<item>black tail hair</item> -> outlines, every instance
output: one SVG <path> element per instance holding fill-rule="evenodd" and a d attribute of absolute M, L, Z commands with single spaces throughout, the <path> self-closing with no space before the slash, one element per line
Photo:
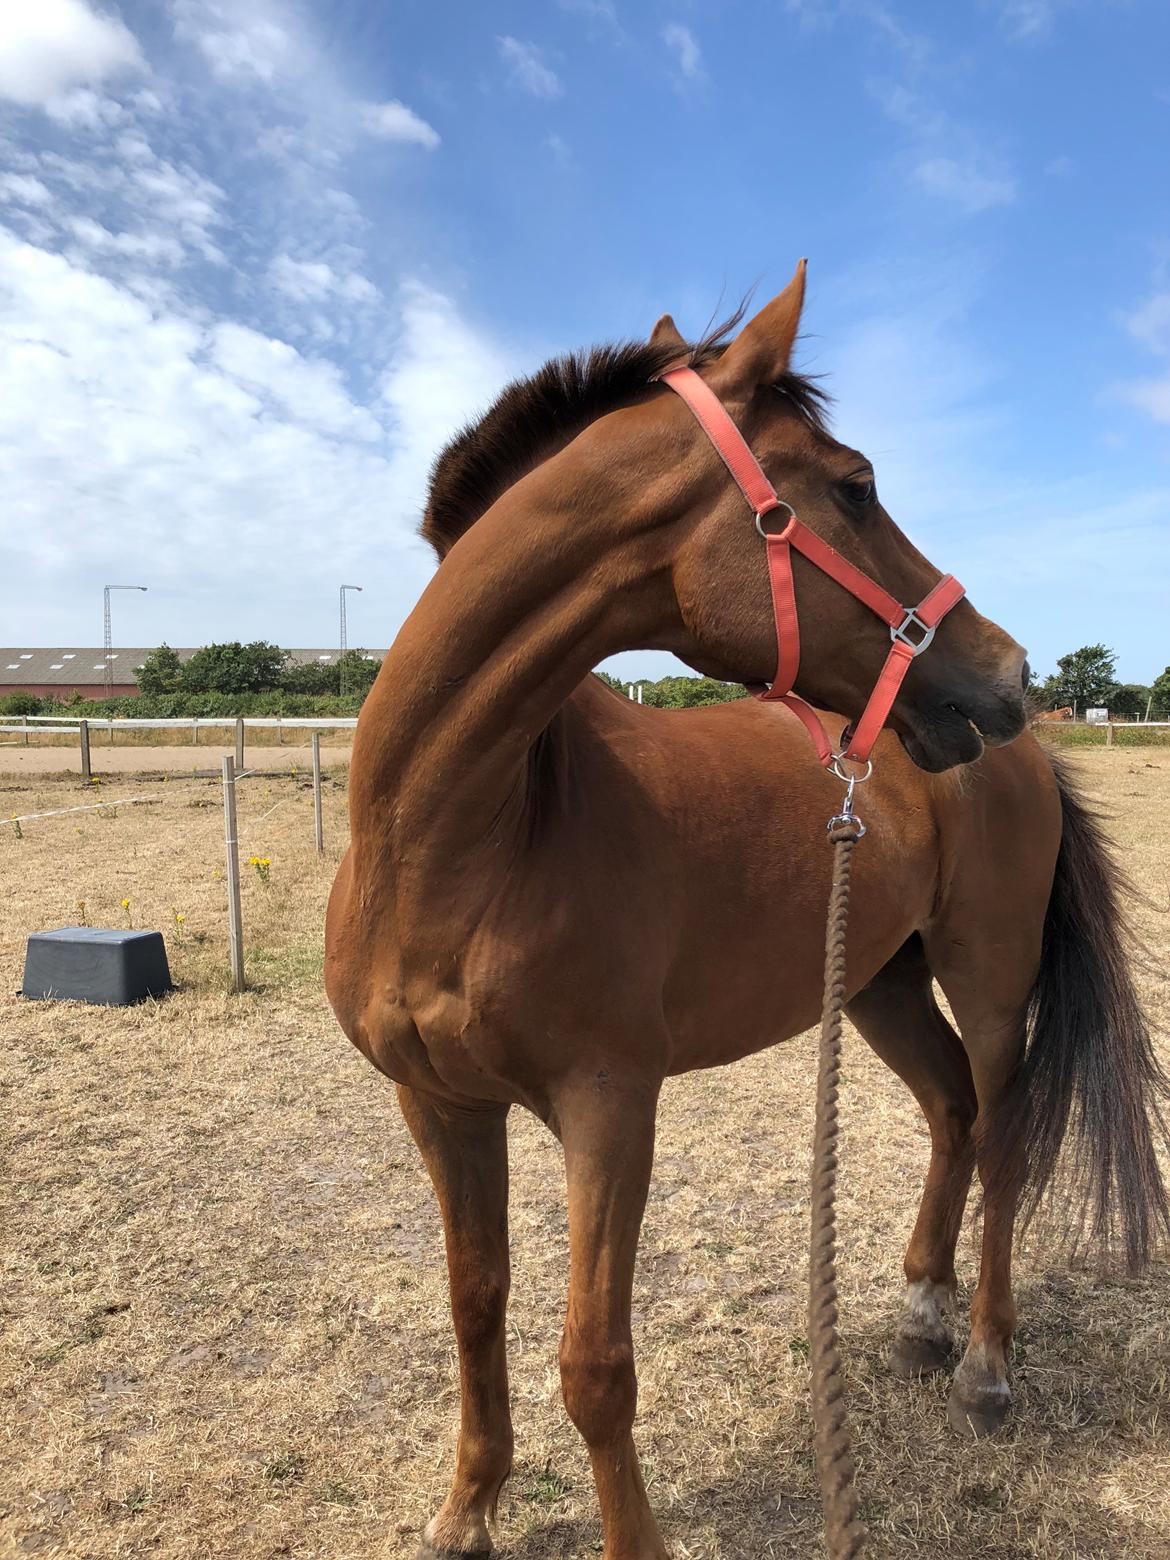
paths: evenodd
<path fill-rule="evenodd" d="M 1054 1180 L 1063 1145 L 1066 1149 L 1061 1185 L 1069 1215 L 1065 1232 L 1077 1241 L 1087 1237 L 1105 1251 L 1122 1250 L 1131 1272 L 1145 1264 L 1156 1241 L 1170 1233 L 1170 1207 L 1155 1148 L 1167 1142 L 1165 1111 L 1170 1085 L 1157 1057 L 1131 972 L 1134 947 L 1121 902 L 1129 886 L 1112 854 L 1099 817 L 1081 798 L 1064 764 L 1052 758 L 1063 809 L 1062 839 L 1043 934 L 1041 962 L 1029 1002 L 1027 1050 L 1019 1071 L 990 1114 L 980 1141 L 990 1170 L 985 1193 L 1017 1193 L 1024 1225 L 1036 1213 Z"/>

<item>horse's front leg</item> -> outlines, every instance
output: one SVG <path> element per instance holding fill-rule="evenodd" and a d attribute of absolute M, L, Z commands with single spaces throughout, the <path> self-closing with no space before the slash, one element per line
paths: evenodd
<path fill-rule="evenodd" d="M 455 1108 L 402 1085 L 398 1090 L 402 1110 L 434 1183 L 444 1221 L 452 1313 L 460 1364 L 461 1416 L 454 1477 L 447 1499 L 427 1526 L 419 1560 L 461 1560 L 486 1556 L 492 1548 L 488 1527 L 501 1488 L 511 1469 L 513 1438 L 509 1404 L 505 1344 L 505 1319 L 510 1277 L 507 1220 L 508 1175 L 506 1137 L 506 1107 L 492 1106 L 472 1111 Z"/>
<path fill-rule="evenodd" d="M 570 1281 L 567 1313 L 560 1353 L 562 1388 L 567 1411 L 586 1442 L 597 1486 L 605 1540 L 604 1560 L 665 1560 L 666 1551 L 649 1506 L 632 1437 L 637 1391 L 631 1332 L 631 1300 L 637 1245 L 652 1166 L 658 1083 L 620 1083 L 611 1068 L 580 1081 L 556 1099 L 554 1117 L 565 1148 L 570 1244 Z"/>

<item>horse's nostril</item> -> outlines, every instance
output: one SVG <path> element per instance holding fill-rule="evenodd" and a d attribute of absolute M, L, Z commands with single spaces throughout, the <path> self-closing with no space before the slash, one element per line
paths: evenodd
<path fill-rule="evenodd" d="M 1021 678 L 1023 691 L 1027 693 L 1031 680 L 1031 668 L 1026 658 L 1023 663 Z"/>

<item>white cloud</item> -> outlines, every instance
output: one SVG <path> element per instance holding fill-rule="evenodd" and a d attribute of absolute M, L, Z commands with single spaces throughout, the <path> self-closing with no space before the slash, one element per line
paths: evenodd
<path fill-rule="evenodd" d="M 563 85 L 557 74 L 545 61 L 541 50 L 534 43 L 509 36 L 500 36 L 497 40 L 500 57 L 509 68 L 509 75 L 514 84 L 532 95 L 549 100 L 563 96 Z"/>
<path fill-rule="evenodd" d="M 345 390 L 338 367 L 327 361 L 306 359 L 293 346 L 231 321 L 220 321 L 211 331 L 209 351 L 213 363 L 250 392 L 273 403 L 295 422 L 307 428 L 343 439 L 378 441 L 383 431 L 372 413 L 354 403 Z"/>
<path fill-rule="evenodd" d="M 918 163 L 912 172 L 916 182 L 926 191 L 950 201 L 966 214 L 976 214 L 993 207 L 1012 203 L 1018 195 L 1018 185 L 1014 178 L 1004 174 L 992 174 L 981 169 L 973 159 L 960 160 L 950 157 L 929 157 Z"/>
<path fill-rule="evenodd" d="M 0 485 L 7 496 L 0 517 L 0 574 L 44 581 L 49 603 L 6 601 L 5 618 L 17 638 L 65 632 L 79 591 L 83 600 L 101 571 L 147 558 L 158 604 L 186 616 L 185 636 L 257 632 L 293 641 L 307 634 L 297 605 L 320 595 L 320 582 L 342 567 L 355 569 L 381 603 L 383 635 L 389 636 L 413 601 L 430 565 L 413 535 L 431 459 L 464 419 L 493 395 L 515 366 L 507 354 L 465 321 L 450 298 L 414 283 L 406 288 L 386 334 L 397 346 L 368 405 L 348 388 L 338 367 L 249 326 L 176 305 L 154 305 L 74 259 L 22 242 L 0 226 Z M 219 620 L 189 604 L 203 593 Z"/>
<path fill-rule="evenodd" d="M 1170 291 L 1154 294 L 1130 314 L 1124 317 L 1123 322 L 1129 334 L 1152 351 L 1170 353 Z"/>
<path fill-rule="evenodd" d="M 428 123 L 398 100 L 389 101 L 363 104 L 360 109 L 360 121 L 366 132 L 383 139 L 415 144 L 434 150 L 440 143 L 440 136 Z"/>
<path fill-rule="evenodd" d="M 1004 29 L 1011 37 L 1021 40 L 1035 39 L 1046 35 L 1052 27 L 1054 5 L 1052 0 L 1001 0 L 1000 11 L 1000 21 Z"/>
<path fill-rule="evenodd" d="M 911 156 L 905 159 L 909 178 L 920 190 L 949 202 L 965 215 L 973 215 L 1015 201 L 1019 191 L 1018 181 L 1008 166 L 985 143 L 982 137 L 956 122 L 927 99 L 901 82 L 870 83 L 870 92 L 888 118 L 908 132 Z"/>
<path fill-rule="evenodd" d="M 1122 318 L 1122 323 L 1130 336 L 1153 354 L 1170 359 L 1170 292 L 1155 292 L 1135 310 Z M 1141 377 L 1116 386 L 1117 397 L 1132 406 L 1157 423 L 1170 425 L 1170 363 L 1166 370 L 1153 376 Z"/>
<path fill-rule="evenodd" d="M 687 26 L 677 23 L 670 23 L 662 29 L 663 42 L 674 57 L 675 67 L 683 80 L 692 82 L 702 79 L 705 74 L 701 49 L 694 35 Z"/>
<path fill-rule="evenodd" d="M 90 251 L 127 257 L 155 265 L 178 266 L 185 257 L 183 247 L 172 235 L 156 232 L 137 233 L 125 232 L 113 232 L 91 218 L 74 216 L 67 220 L 67 228 L 78 242 Z"/>
<path fill-rule="evenodd" d="M 399 351 L 380 381 L 380 403 L 392 417 L 395 440 L 419 507 L 425 498 L 426 478 L 431 460 L 452 433 L 485 407 L 504 384 L 518 372 L 517 359 L 465 321 L 451 299 L 416 280 L 403 284 L 400 296 L 402 335 Z"/>
<path fill-rule="evenodd" d="M 0 201 L 28 206 L 43 206 L 49 204 L 51 197 L 48 188 L 37 178 L 20 174 L 0 173 Z"/>
<path fill-rule="evenodd" d="M 286 254 L 280 254 L 273 259 L 268 270 L 268 279 L 277 290 L 295 302 L 303 303 L 324 301 L 330 298 L 338 298 L 351 303 L 371 303 L 379 297 L 378 289 L 364 276 L 353 270 L 339 271 L 325 261 L 299 261 Z"/>
<path fill-rule="evenodd" d="M 1119 387 L 1119 396 L 1157 423 L 1170 424 L 1170 372 L 1160 377 L 1138 379 Z"/>
<path fill-rule="evenodd" d="M 4 0 L 0 7 L 0 95 L 26 106 L 43 106 L 76 86 L 92 84 L 144 64 L 136 39 L 118 18 L 97 13 L 83 0 Z"/>
<path fill-rule="evenodd" d="M 46 113 L 59 124 L 69 128 L 99 131 L 116 125 L 125 119 L 127 113 L 118 101 L 87 88 L 79 88 L 48 100 L 43 106 Z"/>
<path fill-rule="evenodd" d="M 216 77 L 223 81 L 241 83 L 257 80 L 269 85 L 294 65 L 296 54 L 293 38 L 284 23 L 283 14 L 264 0 L 174 0 L 175 34 L 183 41 L 191 43 L 198 49 Z"/>

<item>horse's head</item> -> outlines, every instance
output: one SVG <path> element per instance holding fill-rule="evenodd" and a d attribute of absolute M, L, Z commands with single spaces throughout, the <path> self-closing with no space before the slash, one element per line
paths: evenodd
<path fill-rule="evenodd" d="M 787 288 L 750 321 L 722 353 L 699 365 L 702 376 L 728 409 L 777 491 L 804 524 L 899 601 L 911 605 L 922 600 L 942 576 L 897 527 L 878 499 L 874 467 L 866 457 L 827 434 L 806 383 L 789 374 L 789 359 L 800 321 L 804 290 L 804 262 Z M 770 680 L 776 667 L 777 645 L 763 543 L 744 499 L 706 436 L 678 398 L 664 391 L 643 413 L 654 412 L 668 463 L 667 489 L 675 506 L 672 582 L 683 624 L 683 642 L 671 647 L 701 673 L 749 683 Z M 1026 652 L 964 599 L 943 619 L 929 652 L 914 659 L 888 719 L 916 765 L 936 772 L 978 757 L 984 746 L 1008 743 L 1025 728 Z M 793 568 L 802 647 L 796 691 L 814 704 L 859 716 L 890 647 L 889 629 L 868 608 L 802 556 L 795 554 Z M 655 341 L 688 351 L 668 315 L 656 326 Z"/>

